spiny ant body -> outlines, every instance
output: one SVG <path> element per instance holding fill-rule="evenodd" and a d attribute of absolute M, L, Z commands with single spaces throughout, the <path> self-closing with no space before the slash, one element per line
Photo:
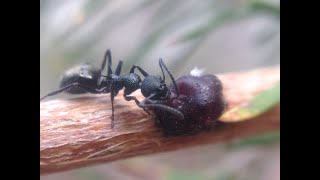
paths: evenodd
<path fill-rule="evenodd" d="M 178 135 L 196 132 L 202 129 L 209 129 L 215 120 L 220 117 L 224 110 L 226 105 L 222 92 L 222 85 L 219 79 L 213 75 L 206 75 L 198 77 L 192 76 L 184 76 L 175 81 L 172 75 L 161 59 L 158 61 L 162 72 L 162 76 L 150 75 L 139 66 L 133 65 L 128 74 L 120 75 L 123 61 L 119 61 L 115 72 L 113 72 L 111 54 L 110 50 L 106 50 L 103 62 L 100 69 L 94 69 L 90 64 L 85 64 L 67 71 L 60 84 L 61 89 L 48 94 L 41 99 L 58 94 L 65 91 L 73 94 L 90 93 L 97 94 L 110 93 L 112 108 L 112 128 L 114 123 L 114 109 L 113 104 L 114 98 L 120 90 L 124 88 L 124 98 L 128 101 L 134 100 L 138 106 L 145 110 L 150 109 L 154 111 L 157 117 L 156 126 L 163 128 L 165 135 Z M 140 88 L 142 93 L 145 98 L 141 103 L 133 96 L 129 95 Z M 165 82 L 165 78 L 164 69 L 168 74 L 173 82 L 168 88 Z M 143 81 L 135 72 L 137 68 L 144 77 Z M 102 74 L 105 68 L 107 62 L 107 75 Z"/>
<path fill-rule="evenodd" d="M 112 108 L 112 120 L 111 127 L 114 127 L 114 108 L 113 106 L 114 98 L 120 90 L 124 88 L 124 98 L 128 101 L 134 100 L 138 106 L 144 109 L 153 107 L 156 108 L 171 112 L 180 118 L 184 118 L 182 113 L 170 107 L 159 104 L 145 104 L 137 100 L 135 96 L 128 96 L 139 88 L 145 98 L 152 100 L 161 100 L 166 99 L 170 96 L 170 92 L 167 87 L 165 81 L 165 77 L 163 68 L 165 69 L 171 78 L 175 87 L 176 87 L 173 77 L 161 59 L 159 61 L 159 65 L 162 71 L 163 77 L 155 75 L 150 75 L 139 66 L 133 65 L 128 74 L 120 75 L 123 61 L 119 61 L 115 71 L 112 70 L 112 62 L 111 51 L 107 49 L 100 69 L 96 69 L 89 64 L 84 64 L 71 69 L 65 73 L 60 84 L 60 89 L 50 93 L 41 98 L 40 101 L 47 97 L 56 95 L 63 92 L 67 92 L 73 94 L 80 94 L 84 93 L 101 94 L 110 93 Z M 138 69 L 144 77 L 143 82 L 139 75 L 135 73 L 135 69 Z M 103 75 L 104 70 L 105 70 L 107 64 L 107 75 Z"/>

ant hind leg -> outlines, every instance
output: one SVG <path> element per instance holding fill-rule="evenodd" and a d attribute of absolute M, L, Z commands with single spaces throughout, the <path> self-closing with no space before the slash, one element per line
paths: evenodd
<path fill-rule="evenodd" d="M 61 88 L 61 89 L 54 91 L 50 93 L 49 93 L 41 98 L 40 97 L 40 101 L 50 96 L 53 96 L 61 93 L 75 87 L 81 88 L 88 92 L 95 93 L 99 93 L 103 92 L 104 89 L 97 89 L 91 88 L 77 82 L 75 83 L 73 83 Z"/>

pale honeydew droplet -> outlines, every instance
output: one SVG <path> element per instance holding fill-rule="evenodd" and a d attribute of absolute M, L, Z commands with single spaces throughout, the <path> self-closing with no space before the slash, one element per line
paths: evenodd
<path fill-rule="evenodd" d="M 193 68 L 190 72 L 191 76 L 195 76 L 198 77 L 202 75 L 204 73 L 205 69 L 204 68 L 198 69 L 200 68 L 197 67 Z"/>

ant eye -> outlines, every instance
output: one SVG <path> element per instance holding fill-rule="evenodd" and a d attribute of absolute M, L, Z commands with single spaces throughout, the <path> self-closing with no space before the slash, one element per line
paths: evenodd
<path fill-rule="evenodd" d="M 163 90 L 165 87 L 165 85 L 163 84 L 160 85 L 160 90 Z"/>

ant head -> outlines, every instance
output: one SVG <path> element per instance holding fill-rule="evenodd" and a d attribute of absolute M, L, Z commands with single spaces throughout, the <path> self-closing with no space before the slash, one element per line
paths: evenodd
<path fill-rule="evenodd" d="M 153 94 L 152 99 L 160 99 L 166 97 L 168 90 L 168 89 L 164 81 L 160 76 L 150 75 L 146 77 L 141 84 L 141 90 L 142 94 L 146 97 L 152 96 Z"/>
<path fill-rule="evenodd" d="M 172 92 L 168 90 L 168 89 L 165 82 L 165 78 L 164 69 L 169 75 L 175 88 L 177 98 L 179 95 L 179 91 L 176 84 L 174 79 L 172 75 L 166 66 L 161 58 L 159 60 L 159 65 L 161 69 L 162 73 L 162 78 L 159 76 L 150 75 L 146 76 L 141 85 L 141 91 L 145 98 L 146 97 L 150 97 L 148 98 L 155 100 L 164 99 Z"/>

